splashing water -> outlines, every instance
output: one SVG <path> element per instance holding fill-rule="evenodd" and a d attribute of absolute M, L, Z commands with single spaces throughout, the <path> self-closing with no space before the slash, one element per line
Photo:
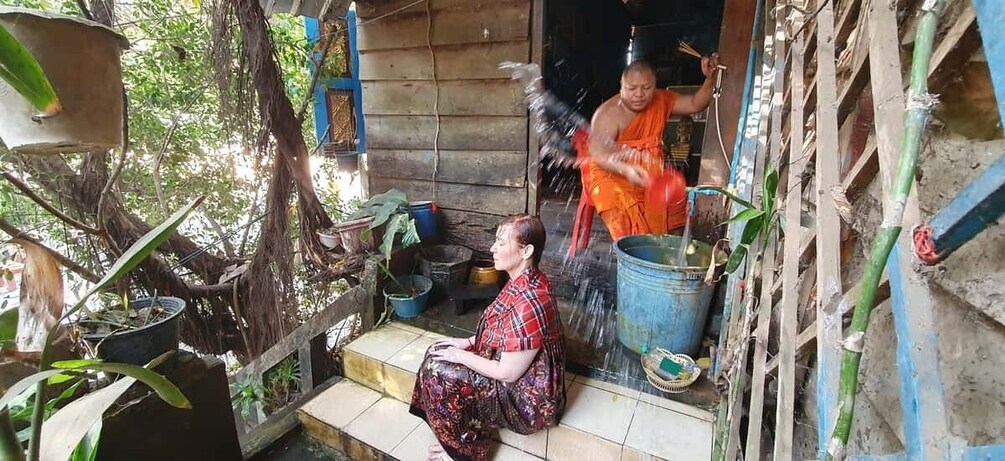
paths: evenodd
<path fill-rule="evenodd" d="M 574 140 L 577 136 L 593 145 L 600 143 L 611 153 L 614 159 L 626 161 L 650 158 L 637 151 L 624 146 L 608 136 L 592 133 L 588 120 L 544 88 L 540 68 L 537 64 L 504 62 L 499 65 L 500 69 L 510 71 L 513 79 L 523 83 L 526 100 L 535 130 L 539 135 L 541 141 L 540 152 L 541 161 L 549 168 L 579 168 L 586 158 L 578 158 L 574 151 Z"/>
<path fill-rule="evenodd" d="M 606 239 L 591 242 L 592 251 L 573 258 L 567 257 L 546 270 L 552 275 L 570 277 L 574 280 L 575 292 L 569 294 L 570 298 L 559 302 L 566 333 L 567 352 L 570 362 L 589 367 L 591 376 L 640 390 L 646 390 L 648 386 L 637 354 L 619 344 L 617 324 L 616 291 L 611 275 L 617 263 L 613 251 L 604 247 L 610 244 Z M 508 63 L 499 65 L 523 84 L 531 119 L 531 127 L 538 135 L 541 142 L 538 163 L 544 167 L 554 169 L 577 169 L 587 160 L 576 155 L 576 144 L 587 140 L 592 146 L 599 142 L 616 159 L 629 161 L 650 157 L 624 146 L 607 136 L 591 133 L 589 120 L 544 88 L 540 69 L 536 64 Z M 550 187 L 561 193 L 574 190 L 569 178 L 556 177 Z M 561 214 L 575 211 L 574 198 L 572 193 L 557 210 Z M 570 231 L 558 227 L 558 234 L 564 236 L 561 248 L 567 247 L 571 239 Z M 543 215 L 549 203 L 545 200 L 541 206 Z M 562 223 L 561 215 L 555 221 Z"/>
<path fill-rule="evenodd" d="M 681 240 L 679 253 L 677 259 L 676 265 L 679 267 L 688 267 L 687 259 L 687 255 L 696 251 L 691 246 L 691 215 L 689 211 L 685 219 L 685 225 Z"/>

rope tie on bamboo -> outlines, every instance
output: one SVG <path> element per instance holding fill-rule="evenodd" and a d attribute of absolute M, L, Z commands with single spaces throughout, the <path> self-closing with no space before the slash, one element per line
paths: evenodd
<path fill-rule="evenodd" d="M 854 332 L 843 340 L 839 341 L 839 345 L 844 349 L 851 352 L 862 353 L 864 349 L 864 332 Z"/>
<path fill-rule="evenodd" d="M 940 258 L 935 248 L 935 244 L 932 235 L 932 228 L 926 224 L 917 226 L 913 230 L 913 237 L 915 253 L 919 259 L 929 265 L 933 265 L 939 262 Z"/>

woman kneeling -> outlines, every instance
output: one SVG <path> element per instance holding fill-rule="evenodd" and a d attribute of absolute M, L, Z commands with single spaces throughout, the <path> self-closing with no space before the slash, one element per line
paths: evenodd
<path fill-rule="evenodd" d="M 516 215 L 508 218 L 499 226 L 491 250 L 496 269 L 508 272 L 509 280 L 499 295 L 481 316 L 476 334 L 468 338 L 449 338 L 438 341 L 430 347 L 420 368 L 409 412 L 425 419 L 440 443 L 430 447 L 430 459 L 442 459 L 444 454 L 455 460 L 484 460 L 491 446 L 492 430 L 504 428 L 526 435 L 556 424 L 565 404 L 564 375 L 565 355 L 563 329 L 549 281 L 538 269 L 545 242 L 545 228 L 536 216 Z"/>

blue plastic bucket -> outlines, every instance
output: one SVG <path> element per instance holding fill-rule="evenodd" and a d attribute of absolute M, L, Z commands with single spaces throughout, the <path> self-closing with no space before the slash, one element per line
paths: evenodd
<path fill-rule="evenodd" d="M 416 229 L 421 240 L 426 241 L 430 241 L 438 238 L 439 230 L 435 212 L 434 211 L 434 205 L 432 201 L 423 201 L 421 202 L 412 202 L 409 206 L 411 216 L 415 219 Z"/>
<path fill-rule="evenodd" d="M 385 296 L 393 307 L 396 314 L 402 318 L 415 318 L 425 310 L 433 283 L 431 279 L 420 275 L 396 276 L 401 286 L 389 279 L 383 291 Z"/>
<path fill-rule="evenodd" d="M 712 249 L 708 244 L 692 240 L 694 251 L 688 255 L 686 267 L 675 266 L 682 237 L 671 235 L 635 235 L 619 239 L 614 246 L 618 262 L 617 281 L 617 326 L 619 342 L 635 352 L 663 348 L 671 352 L 694 355 L 698 352 L 714 288 L 703 281 L 711 261 Z M 718 267 L 726 261 L 725 252 L 719 251 L 715 259 Z"/>

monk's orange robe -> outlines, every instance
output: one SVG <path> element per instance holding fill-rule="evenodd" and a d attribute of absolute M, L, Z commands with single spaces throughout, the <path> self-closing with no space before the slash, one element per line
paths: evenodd
<path fill-rule="evenodd" d="M 588 193 L 590 200 L 607 226 L 612 238 L 616 240 L 624 236 L 640 234 L 664 234 L 685 225 L 687 200 L 674 204 L 653 203 L 648 200 L 645 188 L 632 184 L 624 177 L 597 167 L 593 161 L 588 161 L 589 167 L 582 172 L 584 192 Z M 619 135 L 616 142 L 640 152 L 640 155 L 631 157 L 627 161 L 643 167 L 653 179 L 663 170 L 663 132 L 677 98 L 677 93 L 666 90 L 657 90 L 653 100 L 646 109 L 639 113 Z"/>

